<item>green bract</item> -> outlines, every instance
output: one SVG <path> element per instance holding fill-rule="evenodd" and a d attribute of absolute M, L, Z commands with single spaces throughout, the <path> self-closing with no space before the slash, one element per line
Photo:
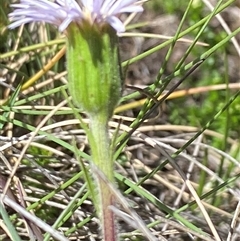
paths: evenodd
<path fill-rule="evenodd" d="M 83 22 L 80 26 L 74 23 L 70 24 L 67 30 L 67 60 L 68 78 L 69 90 L 75 104 L 88 114 L 90 117 L 97 114 L 100 114 L 108 119 L 112 116 L 114 109 L 118 102 L 121 95 L 122 84 L 121 67 L 119 59 L 118 44 L 118 38 L 115 31 L 111 26 L 107 25 L 100 27 L 97 25 L 91 25 L 87 22 Z"/>

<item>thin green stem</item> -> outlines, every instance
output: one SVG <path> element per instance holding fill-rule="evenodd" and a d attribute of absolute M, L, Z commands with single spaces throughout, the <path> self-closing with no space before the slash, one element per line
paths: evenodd
<path fill-rule="evenodd" d="M 113 182 L 114 180 L 114 169 L 111 152 L 110 140 L 108 132 L 108 120 L 105 116 L 101 115 L 96 115 L 91 117 L 90 128 L 91 135 L 89 138 L 92 154 L 93 161 L 95 165 L 101 173 L 105 176 L 108 181 Z M 103 234 L 103 241 L 115 241 L 117 236 L 116 231 L 115 222 L 115 218 L 113 213 L 108 207 L 114 204 L 114 200 L 113 195 L 110 189 L 105 181 L 100 177 L 102 175 L 95 175 L 93 171 L 93 173 L 97 186 L 97 192 L 99 204 L 96 208 L 99 215 L 102 226 Z"/>

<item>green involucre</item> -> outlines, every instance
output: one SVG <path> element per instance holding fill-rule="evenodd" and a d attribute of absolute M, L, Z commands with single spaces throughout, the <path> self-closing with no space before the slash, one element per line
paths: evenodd
<path fill-rule="evenodd" d="M 115 31 L 109 26 L 104 26 L 100 27 L 96 25 L 90 25 L 86 22 L 79 26 L 75 24 L 71 24 L 67 30 L 67 61 L 69 89 L 71 95 L 74 103 L 90 116 L 100 114 L 104 116 L 108 119 L 112 116 L 113 111 L 119 100 L 121 95 L 122 84 L 121 67 L 119 59 L 118 44 L 118 39 Z"/>

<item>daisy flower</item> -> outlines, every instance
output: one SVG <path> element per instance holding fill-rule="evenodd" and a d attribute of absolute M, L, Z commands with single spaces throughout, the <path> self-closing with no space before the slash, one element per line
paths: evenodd
<path fill-rule="evenodd" d="M 112 26 L 117 33 L 125 32 L 125 28 L 123 22 L 119 18 L 120 13 L 134 13 L 143 11 L 140 1 L 134 0 L 56 0 L 52 2 L 48 0 L 20 0 L 20 2 L 15 4 L 11 4 L 11 7 L 15 10 L 9 14 L 9 18 L 12 23 L 8 27 L 12 29 L 24 24 L 32 22 L 44 22 L 56 25 L 61 33 L 68 28 L 69 24 L 73 22 L 79 24 L 84 21 L 88 21 L 90 24 L 94 24 L 103 25 L 108 24 Z"/>
<path fill-rule="evenodd" d="M 92 153 L 92 160 L 97 169 L 104 175 L 108 181 L 114 183 L 114 164 L 111 141 L 109 136 L 108 123 L 114 112 L 115 108 L 119 102 L 122 92 L 123 77 L 119 52 L 119 46 L 117 34 L 125 31 L 125 27 L 123 23 L 119 18 L 120 13 L 135 13 L 143 11 L 140 0 L 55 0 L 54 2 L 49 0 L 20 0 L 19 2 L 11 5 L 14 11 L 8 15 L 11 23 L 8 27 L 12 29 L 31 22 L 44 22 L 57 26 L 60 32 L 66 33 L 66 66 L 68 73 L 68 87 L 72 100 L 76 107 L 84 111 L 89 118 L 89 131 L 87 131 L 88 138 Z M 95 181 L 97 190 L 92 193 L 94 204 L 99 216 L 103 235 L 103 240 L 108 241 L 113 241 L 117 240 L 117 229 L 115 225 L 115 214 L 107 207 L 115 205 L 115 197 L 105 180 L 95 171 L 93 181 Z"/>

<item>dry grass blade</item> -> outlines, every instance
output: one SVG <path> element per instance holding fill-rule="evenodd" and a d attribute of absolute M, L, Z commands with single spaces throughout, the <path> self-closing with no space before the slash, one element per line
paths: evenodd
<path fill-rule="evenodd" d="M 144 141 L 160 151 L 169 161 L 171 165 L 175 168 L 182 178 L 193 196 L 208 224 L 214 236 L 217 241 L 221 241 L 221 239 L 212 222 L 207 212 L 195 190 L 181 169 L 171 156 L 165 150 L 160 147 L 156 141 L 141 133 L 138 133 L 137 136 L 144 140 Z"/>
<path fill-rule="evenodd" d="M 106 178 L 94 164 L 91 164 L 91 169 L 94 174 L 95 175 L 100 179 L 105 182 L 115 197 L 115 198 L 118 202 L 123 208 L 130 216 L 133 221 L 134 221 L 133 225 L 139 229 L 149 241 L 158 241 L 148 229 L 141 219 L 137 214 L 137 213 L 130 208 L 128 203 L 122 195 Z M 120 214 L 114 206 L 114 208 L 108 207 L 115 211 L 115 213 Z M 129 219 L 126 219 L 124 215 L 124 217 L 120 216 L 121 217 L 124 219 L 129 221 Z M 160 240 L 166 241 L 164 240 L 166 239 L 162 237 L 162 240 L 160 236 Z M 131 224 L 131 223 L 132 222 L 128 223 Z"/>
<path fill-rule="evenodd" d="M 230 241 L 235 240 L 234 233 L 234 232 L 237 227 L 236 226 L 238 217 L 239 219 L 240 209 L 240 200 L 237 205 L 236 209 L 234 213 L 234 216 L 232 220 L 231 226 L 229 231 L 228 236 L 226 241 Z"/>
<path fill-rule="evenodd" d="M 69 239 L 68 239 L 61 234 L 55 230 L 49 225 L 43 221 L 39 218 L 35 216 L 30 213 L 24 208 L 15 202 L 7 196 L 2 194 L 0 194 L 0 199 L 3 200 L 4 203 L 16 211 L 16 212 L 20 214 L 40 228 L 46 232 L 48 232 L 55 238 L 60 241 L 69 241 Z"/>
<path fill-rule="evenodd" d="M 5 194 L 9 187 L 11 180 L 15 174 L 16 171 L 26 151 L 34 137 L 38 132 L 45 124 L 54 114 L 58 109 L 59 108 L 63 106 L 67 103 L 67 100 L 64 100 L 54 109 L 44 118 L 35 130 L 32 135 L 29 139 L 27 144 L 24 147 L 17 161 L 16 161 L 11 173 L 11 175 L 9 177 L 5 187 L 3 191 L 3 195 Z"/>

